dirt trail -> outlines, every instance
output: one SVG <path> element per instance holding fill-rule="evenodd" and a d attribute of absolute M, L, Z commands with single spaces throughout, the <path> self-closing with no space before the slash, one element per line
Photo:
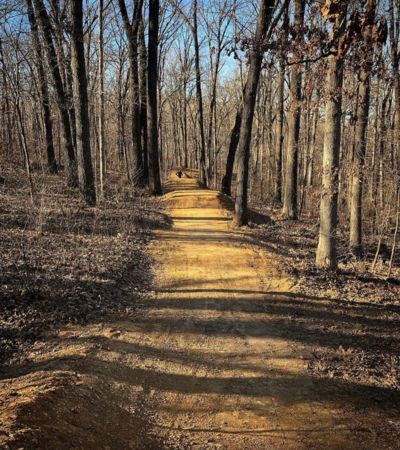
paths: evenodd
<path fill-rule="evenodd" d="M 164 196 L 172 221 L 171 229 L 158 231 L 151 250 L 157 267 L 155 293 L 143 303 L 137 319 L 108 325 L 68 328 L 56 337 L 51 348 L 38 348 L 32 356 L 35 366 L 20 372 L 19 397 L 8 396 L 5 403 L 30 403 L 21 422 L 31 429 L 29 433 L 20 432 L 14 442 L 25 444 L 29 438 L 35 444 L 24 448 L 118 448 L 241 449 L 399 449 L 395 434 L 386 432 L 396 413 L 372 398 L 377 392 L 368 387 L 321 378 L 312 378 L 307 371 L 307 362 L 314 348 L 313 331 L 292 325 L 297 305 L 307 308 L 307 299 L 293 293 L 291 281 L 279 270 L 279 259 L 252 241 L 250 233 L 230 229 L 229 201 L 217 192 L 201 189 L 195 179 L 171 175 L 165 187 L 169 192 Z M 42 396 L 28 390 L 39 378 L 44 385 Z M 69 383 L 60 382 L 64 389 L 57 389 L 57 381 L 69 376 Z M 45 382 L 49 370 L 55 373 L 51 381 Z M 16 385 L 7 379 L 12 390 Z"/>

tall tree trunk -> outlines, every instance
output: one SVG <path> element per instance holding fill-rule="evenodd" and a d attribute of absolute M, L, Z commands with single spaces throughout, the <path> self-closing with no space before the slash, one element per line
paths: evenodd
<path fill-rule="evenodd" d="M 98 42 L 99 60 L 99 90 L 98 94 L 99 110 L 98 128 L 99 142 L 99 172 L 100 196 L 102 200 L 104 196 L 105 162 L 105 143 L 104 120 L 104 19 L 103 15 L 104 11 L 104 0 L 99 0 L 98 4 L 99 24 L 99 38 Z"/>
<path fill-rule="evenodd" d="M 65 52 L 64 47 L 66 28 L 64 17 L 65 17 L 65 10 L 61 10 L 61 2 L 58 0 L 48 0 L 52 10 L 52 30 L 54 37 L 55 48 L 58 64 L 65 93 L 67 99 L 69 120 L 70 120 L 71 133 L 73 145 L 76 153 L 76 126 L 74 105 L 73 98 L 72 75 L 71 68 L 71 54 L 70 43 L 67 41 L 67 52 Z"/>
<path fill-rule="evenodd" d="M 364 53 L 362 58 L 360 76 L 360 84 L 358 94 L 359 98 L 357 112 L 357 124 L 355 134 L 355 142 L 353 160 L 353 170 L 351 186 L 350 225 L 350 238 L 349 245 L 351 253 L 358 258 L 362 253 L 362 201 L 364 177 L 364 169 L 366 146 L 366 136 L 368 121 L 370 101 L 370 77 L 373 59 L 373 51 L 372 34 L 375 16 L 376 0 L 368 0 L 366 15 L 368 21 L 363 32 L 364 48 Z"/>
<path fill-rule="evenodd" d="M 258 85 L 263 58 L 266 32 L 274 10 L 275 0 L 260 0 L 260 10 L 258 14 L 255 36 L 253 44 L 250 51 L 248 73 L 243 100 L 243 109 L 238 147 L 238 170 L 237 187 L 235 205 L 235 213 L 233 221 L 236 226 L 241 226 L 247 224 L 247 202 L 248 176 L 249 156 L 254 112 Z"/>
<path fill-rule="evenodd" d="M 392 72 L 393 94 L 395 106 L 394 108 L 395 114 L 394 128 L 398 137 L 400 134 L 400 73 L 399 69 L 400 57 L 399 39 L 400 31 L 400 0 L 389 0 L 390 28 L 389 27 L 390 41 L 390 48 L 392 67 Z M 399 155 L 400 143 L 398 138 L 394 144 Z"/>
<path fill-rule="evenodd" d="M 325 125 L 324 135 L 322 171 L 322 186 L 320 208 L 320 223 L 319 238 L 316 259 L 316 263 L 319 268 L 336 270 L 337 264 L 336 237 L 339 178 L 338 180 L 341 133 L 342 95 L 343 73 L 343 57 L 339 55 L 336 47 L 335 54 L 328 57 L 328 71 L 326 84 Z M 344 6 L 339 16 L 331 26 L 330 35 L 332 41 L 336 35 L 343 33 L 347 8 Z M 316 110 L 314 114 L 319 114 Z"/>
<path fill-rule="evenodd" d="M 200 182 L 205 185 L 207 184 L 206 161 L 206 148 L 204 128 L 204 115 L 203 110 L 202 89 L 201 82 L 200 59 L 200 51 L 198 37 L 197 5 L 197 0 L 193 0 L 192 6 L 193 10 L 193 24 L 192 29 L 194 46 L 195 56 L 195 81 L 196 89 L 197 111 L 197 120 L 200 137 L 200 149 L 199 162 Z"/>
<path fill-rule="evenodd" d="M 149 174 L 150 188 L 153 194 L 157 195 L 161 193 L 161 186 L 159 160 L 158 145 L 158 127 L 157 116 L 158 112 L 157 103 L 158 64 L 158 38 L 159 16 L 159 0 L 149 0 L 149 24 L 148 47 L 147 81 L 148 95 L 148 137 L 149 159 Z"/>
<path fill-rule="evenodd" d="M 187 116 L 187 75 L 185 72 L 184 76 L 183 87 L 183 135 L 184 157 L 184 167 L 187 168 L 189 163 L 188 156 L 188 137 Z"/>
<path fill-rule="evenodd" d="M 47 79 L 43 64 L 43 58 L 36 19 L 33 7 L 31 0 L 24 0 L 27 7 L 29 21 L 32 35 L 32 39 L 35 55 L 35 61 L 37 69 L 41 100 L 41 104 L 43 113 L 43 118 L 45 129 L 46 152 L 47 160 L 47 166 L 50 173 L 57 173 L 58 170 L 55 155 L 53 140 L 53 132 L 52 130 L 53 126 L 51 116 L 49 96 L 47 83 Z"/>
<path fill-rule="evenodd" d="M 297 186 L 298 164 L 299 139 L 300 131 L 301 106 L 302 74 L 302 68 L 300 64 L 294 64 L 291 70 L 290 79 L 290 107 L 288 115 L 288 135 L 286 151 L 285 178 L 285 187 L 283 207 L 283 215 L 288 219 L 294 220 L 298 218 L 297 203 Z M 305 0 L 294 0 L 295 10 L 294 15 L 295 17 L 294 24 L 297 31 L 297 42 L 301 45 L 302 41 L 301 36 L 304 17 Z"/>
<path fill-rule="evenodd" d="M 283 58 L 281 58 L 279 67 L 278 84 L 278 109 L 277 114 L 276 137 L 275 151 L 276 153 L 276 166 L 275 168 L 276 172 L 274 196 L 274 202 L 277 206 L 282 204 L 282 182 L 283 154 L 284 132 L 283 134 L 284 126 L 284 94 L 285 62 Z"/>
<path fill-rule="evenodd" d="M 148 183 L 149 177 L 149 163 L 147 138 L 147 54 L 144 31 L 144 22 L 141 14 L 138 34 L 139 54 L 140 69 L 139 70 L 139 87 L 140 95 L 141 139 L 143 158 L 143 178 L 145 183 Z"/>
<path fill-rule="evenodd" d="M 56 99 L 61 118 L 62 130 L 63 135 L 65 156 L 64 158 L 67 171 L 68 183 L 69 186 L 77 186 L 78 182 L 75 151 L 74 150 L 73 139 L 70 120 L 68 112 L 68 99 L 63 85 L 59 66 L 52 36 L 52 29 L 49 17 L 43 2 L 43 0 L 34 0 L 36 13 L 42 29 L 45 42 L 45 48 L 54 84 Z"/>
<path fill-rule="evenodd" d="M 213 132 L 214 134 L 214 144 L 216 140 L 216 130 L 217 122 L 216 124 L 217 108 L 217 84 L 221 61 L 221 53 L 223 49 L 223 43 L 225 35 L 225 31 L 221 31 L 222 21 L 221 15 L 218 22 L 217 35 L 217 45 L 215 51 L 216 54 L 214 64 L 211 80 L 211 87 L 209 111 L 209 117 L 207 139 L 207 151 L 209 156 L 208 179 L 209 184 L 211 184 L 213 179 L 217 177 L 217 171 L 215 149 L 215 144 L 214 147 L 214 153 L 212 156 L 212 150 Z"/>
<path fill-rule="evenodd" d="M 82 196 L 89 205 L 94 205 L 96 202 L 96 196 L 91 157 L 90 138 L 88 107 L 87 84 L 85 60 L 83 36 L 83 21 L 82 0 L 70 0 L 71 4 L 71 26 L 72 30 L 71 37 L 71 52 L 74 94 L 75 111 L 76 115 L 77 141 L 78 173 L 80 189 Z"/>
<path fill-rule="evenodd" d="M 285 49 L 284 48 L 280 55 L 279 63 L 278 84 L 277 90 L 278 94 L 277 120 L 276 125 L 275 150 L 275 171 L 276 173 L 274 191 L 274 204 L 281 206 L 282 204 L 283 164 L 284 127 L 284 105 L 285 83 L 286 59 Z M 284 31 L 284 40 L 283 45 L 286 44 L 289 28 L 289 18 L 288 9 L 286 9 L 284 13 L 282 27 Z"/>

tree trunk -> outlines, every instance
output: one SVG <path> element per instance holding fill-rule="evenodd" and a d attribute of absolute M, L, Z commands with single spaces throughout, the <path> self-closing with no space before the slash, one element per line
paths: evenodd
<path fill-rule="evenodd" d="M 353 170 L 351 186 L 350 225 L 350 241 L 349 243 L 350 251 L 355 257 L 360 257 L 362 253 L 362 201 L 364 177 L 364 169 L 366 146 L 366 138 L 370 101 L 370 75 L 372 67 L 373 53 L 372 33 L 374 24 L 376 0 L 368 0 L 367 5 L 367 15 L 368 20 L 364 32 L 364 37 L 365 53 L 362 59 L 360 75 L 359 98 L 357 112 L 357 124 L 355 134 L 355 140 L 353 160 Z"/>
<path fill-rule="evenodd" d="M 319 238 L 316 259 L 316 264 L 319 268 L 335 270 L 337 266 L 336 235 L 337 221 L 339 175 L 339 164 L 341 133 L 342 95 L 343 73 L 343 58 L 337 54 L 337 47 L 336 54 L 329 56 L 328 63 L 328 71 L 326 84 L 325 125 L 324 135 L 322 171 L 322 186 L 320 208 L 320 223 Z M 346 13 L 346 7 L 344 7 L 340 15 L 331 27 L 330 34 L 330 38 L 333 39 L 335 35 L 343 33 Z"/>
<path fill-rule="evenodd" d="M 105 162 L 105 144 L 104 121 L 104 20 L 103 16 L 104 10 L 104 0 L 99 0 L 98 6 L 99 22 L 99 39 L 98 43 L 99 59 L 99 90 L 98 94 L 99 110 L 98 132 L 99 138 L 99 172 L 100 196 L 102 200 L 104 196 Z"/>
<path fill-rule="evenodd" d="M 71 26 L 72 30 L 71 37 L 71 52 L 75 109 L 76 117 L 77 141 L 78 173 L 80 189 L 82 196 L 89 205 L 94 205 L 96 202 L 96 196 L 91 157 L 90 138 L 88 107 L 87 84 L 85 60 L 83 37 L 83 21 L 82 0 L 70 0 L 71 4 Z"/>
<path fill-rule="evenodd" d="M 393 94 L 395 104 L 394 109 L 395 118 L 394 123 L 394 128 L 397 136 L 400 136 L 400 73 L 399 69 L 400 57 L 399 41 L 400 29 L 400 5 L 398 0 L 397 1 L 389 0 L 389 4 L 390 26 L 389 30 L 390 38 L 390 48 L 392 67 L 392 72 Z M 398 138 L 394 142 L 398 156 L 400 148 L 400 143 Z"/>
<path fill-rule="evenodd" d="M 285 83 L 286 59 L 286 49 L 282 50 L 280 55 L 279 62 L 278 85 L 277 90 L 278 96 L 277 119 L 276 125 L 275 148 L 275 170 L 276 174 L 275 178 L 274 195 L 274 204 L 281 206 L 282 204 L 283 166 L 283 156 L 284 134 L 284 105 Z M 284 31 L 284 41 L 282 45 L 286 44 L 289 28 L 289 18 L 288 9 L 285 9 L 282 27 Z"/>
<path fill-rule="evenodd" d="M 300 128 L 301 108 L 302 72 L 302 68 L 300 64 L 296 64 L 292 66 L 290 77 L 290 107 L 288 115 L 288 135 L 286 153 L 285 176 L 285 187 L 283 207 L 283 214 L 287 219 L 294 220 L 298 218 L 297 203 L 297 186 L 298 164 L 298 157 Z M 300 46 L 302 42 L 301 36 L 304 17 L 305 0 L 295 0 L 294 4 L 295 6 L 295 20 L 294 24 L 297 31 L 297 40 Z"/>
<path fill-rule="evenodd" d="M 40 43 L 38 29 L 33 7 L 31 0 L 25 0 L 27 8 L 29 21 L 32 35 L 32 42 L 35 54 L 35 61 L 38 73 L 41 103 L 43 114 L 43 118 L 45 129 L 46 152 L 47 160 L 47 166 L 50 173 L 57 173 L 58 170 L 55 155 L 53 140 L 53 132 L 52 130 L 53 126 L 51 116 L 49 95 L 46 76 L 43 64 L 42 48 Z"/>
<path fill-rule="evenodd" d="M 223 193 L 230 196 L 231 194 L 231 189 L 233 170 L 236 152 L 239 140 L 240 128 L 241 128 L 242 110 L 240 106 L 236 113 L 235 122 L 231 132 L 230 141 L 226 164 L 225 174 L 222 180 L 222 184 L 221 188 Z"/>
<path fill-rule="evenodd" d="M 64 142 L 65 162 L 69 186 L 77 186 L 78 182 L 75 151 L 74 150 L 73 139 L 70 120 L 68 112 L 68 98 L 65 92 L 52 36 L 52 29 L 49 17 L 44 5 L 43 0 L 34 0 L 35 9 L 42 29 L 45 42 L 45 48 L 47 55 L 48 61 L 51 71 L 56 95 L 56 99 L 61 118 L 62 130 Z"/>
<path fill-rule="evenodd" d="M 140 106 L 139 86 L 138 63 L 138 30 L 143 2 L 143 0 L 138 0 L 135 4 L 134 15 L 131 23 L 130 23 L 126 7 L 124 0 L 119 0 L 119 5 L 121 14 L 123 21 L 128 43 L 128 50 L 130 65 L 130 90 L 132 113 L 132 136 L 133 158 L 133 168 L 132 172 L 134 185 L 142 186 L 144 182 L 143 175 L 143 166 L 141 142 Z"/>
<path fill-rule="evenodd" d="M 216 122 L 214 119 L 216 118 L 217 102 L 216 104 L 217 96 L 217 84 L 220 67 L 221 53 L 222 50 L 221 33 L 219 28 L 218 30 L 217 38 L 218 42 L 211 83 L 211 91 L 209 113 L 209 118 L 207 138 L 207 150 L 209 158 L 208 183 L 211 184 L 213 178 L 212 173 L 216 174 L 217 168 L 215 165 L 215 158 L 212 158 L 212 148 L 213 127 L 214 129 L 214 138 L 216 131 Z M 213 163 L 211 163 L 211 159 L 213 159 Z"/>
<path fill-rule="evenodd" d="M 265 39 L 267 28 L 271 20 L 274 9 L 275 0 L 260 0 L 260 10 L 258 15 L 255 35 L 253 44 L 250 51 L 249 63 L 249 67 L 243 100 L 243 108 L 238 147 L 238 170 L 237 187 L 235 205 L 235 213 L 233 221 L 236 226 L 241 226 L 247 224 L 247 202 L 248 176 L 249 156 L 253 121 L 258 85 L 261 69 L 264 51 Z"/>
<path fill-rule="evenodd" d="M 318 89 L 316 97 L 316 102 L 317 106 L 314 108 L 313 117 L 313 121 L 311 137 L 311 147 L 310 160 L 308 165 L 307 176 L 307 186 L 312 188 L 314 181 L 314 159 L 316 148 L 316 142 L 318 126 L 319 112 L 319 106 L 320 94 Z"/>
<path fill-rule="evenodd" d="M 138 34 L 139 52 L 139 60 L 140 64 L 139 77 L 140 105 L 141 142 L 143 157 L 143 179 L 145 183 L 148 183 L 149 177 L 149 163 L 147 139 L 148 139 L 147 134 L 147 53 L 144 32 L 144 22 L 141 14 Z"/>
<path fill-rule="evenodd" d="M 202 101 L 201 73 L 200 68 L 200 54 L 198 36 L 197 13 L 197 0 L 193 0 L 192 9 L 193 7 L 193 25 L 192 29 L 195 55 L 195 81 L 196 89 L 197 111 L 197 120 L 200 137 L 200 147 L 199 164 L 200 182 L 205 185 L 207 184 L 206 163 L 206 148 L 204 128 L 203 99 Z"/>
<path fill-rule="evenodd" d="M 278 109 L 277 114 L 276 137 L 275 152 L 276 150 L 276 163 L 275 168 L 276 172 L 274 196 L 274 203 L 277 205 L 282 205 L 282 175 L 283 161 L 284 125 L 284 93 L 285 63 L 283 58 L 281 58 L 279 67 L 278 84 Z"/>
<path fill-rule="evenodd" d="M 148 137 L 149 159 L 149 174 L 150 188 L 153 194 L 157 195 L 161 194 L 161 186 L 159 160 L 158 145 L 158 125 L 157 116 L 158 112 L 157 103 L 158 64 L 158 38 L 159 16 L 159 0 L 149 0 L 149 24 L 148 47 L 147 81 L 148 91 Z"/>

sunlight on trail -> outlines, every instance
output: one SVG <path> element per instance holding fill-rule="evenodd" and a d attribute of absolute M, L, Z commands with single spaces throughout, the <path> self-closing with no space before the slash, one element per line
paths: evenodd
<path fill-rule="evenodd" d="M 19 397 L 11 396 L 15 385 L 9 381 L 8 405 L 33 403 L 19 421 L 34 430 L 36 446 L 26 448 L 56 449 L 78 448 L 175 449 L 232 449 L 236 450 L 275 449 L 395 449 L 398 443 L 394 434 L 384 432 L 396 419 L 396 413 L 374 399 L 389 394 L 383 389 L 309 375 L 307 364 L 317 345 L 321 349 L 337 346 L 335 334 L 322 327 L 327 314 L 335 314 L 334 306 L 319 298 L 302 296 L 292 290 L 292 281 L 280 270 L 279 255 L 269 253 L 252 239 L 249 232 L 232 229 L 230 224 L 231 206 L 229 199 L 214 191 L 202 189 L 196 179 L 185 176 L 180 179 L 171 173 L 163 199 L 172 220 L 171 228 L 157 231 L 151 250 L 155 265 L 155 293 L 142 300 L 137 316 L 109 324 L 67 327 L 44 345 L 31 350 L 32 365 L 18 371 L 20 391 Z M 40 390 L 32 392 L 31 386 L 40 386 Z M 314 325 L 317 317 L 322 323 Z M 351 323 L 352 315 L 345 318 Z"/>
<path fill-rule="evenodd" d="M 290 305 L 290 298 L 284 294 L 290 291 L 291 283 L 279 269 L 278 261 L 256 246 L 249 245 L 245 231 L 230 230 L 230 201 L 218 192 L 201 189 L 195 179 L 185 177 L 178 179 L 173 173 L 166 184 L 165 200 L 173 223 L 172 229 L 158 232 L 153 254 L 160 267 L 157 279 L 157 296 L 148 306 L 148 314 L 139 333 L 129 333 L 125 338 L 130 342 L 145 339 L 146 346 L 158 348 L 162 364 L 152 360 L 152 368 L 161 372 L 158 419 L 159 425 L 182 443 L 183 448 L 273 449 L 308 448 L 360 448 L 360 442 L 365 442 L 363 448 L 375 448 L 370 440 L 370 422 L 375 420 L 373 413 L 355 412 L 361 394 L 355 391 L 349 399 L 345 387 L 325 380 L 313 380 L 307 375 L 306 363 L 310 350 L 303 344 L 300 330 L 296 335 L 289 333 L 286 325 L 290 318 L 273 316 L 267 309 L 276 303 Z M 175 357 L 163 358 L 166 353 Z"/>

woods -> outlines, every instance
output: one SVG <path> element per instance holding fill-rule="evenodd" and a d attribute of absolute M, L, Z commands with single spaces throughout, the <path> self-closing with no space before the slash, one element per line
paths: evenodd
<path fill-rule="evenodd" d="M 399 100 L 399 5 L 397 0 L 384 1 L 318 2 L 299 0 L 254 3 L 222 0 L 213 3 L 166 1 L 99 2 L 26 0 L 3 2 L 0 11 L 1 55 L 1 120 L 2 154 L 20 161 L 31 180 L 33 200 L 38 170 L 66 174 L 68 186 L 77 187 L 88 206 L 105 199 L 109 185 L 107 172 L 116 170 L 125 175 L 135 190 L 145 188 L 158 196 L 161 192 L 161 181 L 172 167 L 198 168 L 201 183 L 232 196 L 235 202 L 235 223 L 240 226 L 247 223 L 248 204 L 260 202 L 280 212 L 283 219 L 296 220 L 313 218 L 319 222 L 319 241 L 316 253 L 316 266 L 335 270 L 339 261 L 347 255 L 362 259 L 383 241 L 391 245 L 397 217 L 400 113 Z M 348 235 L 348 249 L 337 256 L 337 227 Z"/>
<path fill-rule="evenodd" d="M 0 447 L 10 449 L 231 449 L 398 449 L 400 427 L 400 0 L 0 0 Z"/>

